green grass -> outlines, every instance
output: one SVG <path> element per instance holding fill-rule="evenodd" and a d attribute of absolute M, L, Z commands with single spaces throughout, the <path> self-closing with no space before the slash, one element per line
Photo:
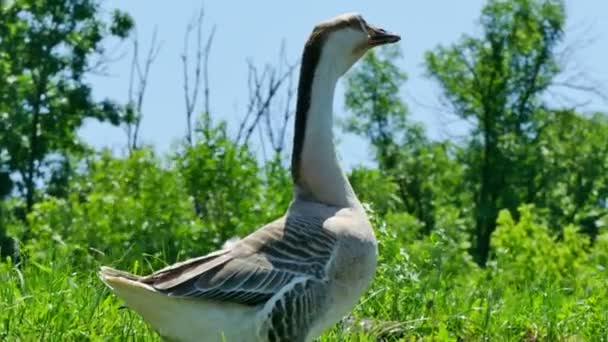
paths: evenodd
<path fill-rule="evenodd" d="M 53 260 L 50 264 L 42 265 L 35 263 L 29 263 L 19 268 L 8 264 L 2 265 L 1 271 L 2 285 L 0 289 L 0 340 L 17 341 L 134 340 L 158 340 L 153 332 L 134 314 L 128 310 L 120 309 L 121 304 L 109 292 L 99 280 L 94 270 L 84 271 L 73 267 L 65 260 Z"/>
<path fill-rule="evenodd" d="M 498 227 L 493 236 L 492 258 L 487 266 L 482 268 L 473 263 L 467 252 L 468 246 L 456 230 L 439 230 L 424 237 L 412 238 L 405 221 L 376 219 L 377 234 L 379 241 L 379 265 L 373 284 L 357 305 L 347 323 L 340 323 L 321 337 L 320 341 L 375 341 L 380 339 L 406 341 L 422 340 L 437 341 L 608 341 L 608 232 L 599 235 L 594 244 L 573 228 L 566 228 L 561 239 L 552 238 L 548 229 L 537 223 L 533 212 L 523 208 L 519 222 L 514 222 L 508 214 L 501 215 Z M 0 341 L 159 341 L 158 337 L 135 313 L 121 307 L 122 303 L 102 284 L 97 275 L 98 267 L 104 263 L 128 269 L 139 274 L 145 274 L 163 265 L 158 256 L 132 256 L 124 250 L 122 255 L 109 255 L 63 243 L 50 244 L 48 240 L 39 239 L 23 249 L 26 256 L 18 266 L 8 261 L 0 263 Z M 371 328 L 366 331 L 360 329 L 361 324 Z M 181 260 L 195 255 L 182 255 Z"/>
<path fill-rule="evenodd" d="M 478 269 L 468 275 L 469 285 L 456 278 L 451 286 L 449 278 L 422 283 L 403 278 L 401 283 L 390 277 L 386 265 L 381 268 L 373 286 L 354 311 L 355 319 L 369 318 L 376 321 L 376 333 L 367 334 L 353 330 L 353 326 L 340 325 L 325 334 L 320 341 L 375 341 L 380 329 L 398 331 L 402 341 L 425 340 L 446 341 L 467 340 L 534 341 L 539 340 L 608 341 L 608 302 L 606 290 L 595 288 L 580 289 L 562 288 L 551 284 L 537 285 L 498 283 L 492 279 L 490 271 Z M 135 313 L 121 307 L 120 301 L 112 295 L 99 280 L 94 269 L 83 269 L 66 258 L 59 258 L 44 264 L 27 262 L 19 267 L 6 263 L 0 265 L 0 340 L 13 341 L 84 341 L 88 340 L 155 341 L 160 340 Z"/>

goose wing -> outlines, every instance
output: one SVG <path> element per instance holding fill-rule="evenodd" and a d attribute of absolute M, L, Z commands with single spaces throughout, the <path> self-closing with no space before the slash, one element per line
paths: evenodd
<path fill-rule="evenodd" d="M 317 281 L 324 281 L 326 277 L 326 267 L 331 260 L 336 242 L 335 235 L 323 228 L 323 220 L 319 218 L 289 216 L 271 223 L 236 243 L 230 248 L 163 269 L 141 280 L 159 291 L 171 296 L 199 298 L 250 305 L 255 305 L 265 302 L 287 285 L 293 282 L 300 282 L 304 280 Z"/>

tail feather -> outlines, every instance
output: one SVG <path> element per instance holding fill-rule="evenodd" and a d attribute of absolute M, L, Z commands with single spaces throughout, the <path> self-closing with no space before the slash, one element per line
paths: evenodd
<path fill-rule="evenodd" d="M 100 278 L 128 307 L 136 312 L 162 336 L 168 339 L 191 341 L 222 341 L 221 334 L 229 333 L 225 340 L 247 341 L 256 329 L 254 325 L 256 321 L 250 318 L 255 316 L 258 308 L 233 304 L 168 296 L 145 282 L 145 278 L 107 267 L 102 267 L 99 272 Z"/>
<path fill-rule="evenodd" d="M 125 306 L 140 314 L 150 325 L 162 335 L 167 334 L 174 334 L 170 322 L 175 311 L 171 310 L 174 304 L 170 298 L 159 292 L 151 286 L 140 281 L 143 278 L 130 273 L 103 266 L 99 272 L 100 279 L 127 305 Z"/>
<path fill-rule="evenodd" d="M 151 286 L 140 281 L 142 277 L 126 272 L 114 269 L 110 267 L 102 266 L 99 272 L 99 275 L 102 281 L 109 287 L 120 297 L 128 303 L 130 301 L 124 296 L 130 297 L 134 295 L 138 297 L 149 295 L 150 292 L 157 293 L 157 291 Z"/>
<path fill-rule="evenodd" d="M 142 278 L 138 276 L 130 273 L 105 266 L 101 266 L 99 273 L 102 279 L 103 279 L 107 277 L 117 277 L 124 278 L 135 281 L 138 281 Z"/>

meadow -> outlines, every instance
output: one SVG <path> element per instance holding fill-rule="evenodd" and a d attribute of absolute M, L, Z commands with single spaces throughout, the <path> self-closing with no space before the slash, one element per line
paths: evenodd
<path fill-rule="evenodd" d="M 522 206 L 515 220 L 507 210 L 500 212 L 497 228 L 493 234 L 490 262 L 484 267 L 478 266 L 469 254 L 465 223 L 452 211 L 443 211 L 436 230 L 420 238 L 421 223 L 406 213 L 380 215 L 367 203 L 379 241 L 379 266 L 375 280 L 350 317 L 323 336 L 322 341 L 410 341 L 419 340 L 452 341 L 488 340 L 497 341 L 606 341 L 608 333 L 608 233 L 599 234 L 593 243 L 574 226 L 566 227 L 563 236 L 556 239 L 532 206 Z M 31 241 L 22 247 L 23 255 L 17 264 L 8 260 L 0 264 L 0 336 L 7 341 L 123 340 L 144 341 L 159 339 L 137 315 L 124 307 L 98 279 L 98 266 L 106 264 L 128 269 L 138 274 L 145 274 L 169 263 L 198 255 L 218 246 L 220 234 L 193 214 L 191 200 L 181 194 L 180 175 L 158 166 L 152 153 L 137 153 L 128 159 L 96 162 L 93 173 L 74 183 L 74 190 L 89 187 L 84 198 L 77 192 L 66 199 L 50 198 L 38 204 L 30 217 Z M 234 225 L 229 234 L 241 235 L 265 221 L 263 201 L 256 210 L 245 194 L 236 197 L 232 192 L 227 203 L 218 203 L 228 212 L 234 212 L 243 225 Z M 290 193 L 288 186 L 286 191 L 261 192 L 268 203 L 286 202 Z M 275 213 L 280 213 L 281 205 L 276 205 Z M 217 175 L 216 181 L 226 175 Z"/>
<path fill-rule="evenodd" d="M 464 35 L 452 44 L 432 48 L 425 55 L 426 77 L 433 81 L 447 113 L 470 127 L 461 137 L 431 138 L 421 123 L 414 122 L 402 91 L 408 77 L 398 64 L 403 53 L 398 46 L 369 52 L 344 78 L 344 111 L 335 126 L 336 134 L 354 134 L 366 142 L 374 161 L 345 170 L 353 187 L 368 212 L 378 239 L 379 259 L 375 279 L 350 315 L 319 339 L 329 341 L 608 341 L 608 110 L 586 110 L 577 102 L 553 101 L 559 85 L 594 98 L 608 99 L 602 87 L 567 77 L 567 56 L 576 46 L 565 46 L 566 6 L 561 0 L 489 0 L 482 10 L 476 35 Z M 144 113 L 141 101 L 146 88 L 134 86 L 129 102 L 94 99 L 86 77 L 106 59 L 107 41 L 133 42 L 134 20 L 124 11 L 106 11 L 96 0 L 0 1 L 0 269 L 0 341 L 158 341 L 159 337 L 104 286 L 96 274 L 103 264 L 143 275 L 178 261 L 212 252 L 232 237 L 242 237 L 284 213 L 292 198 L 288 126 L 292 127 L 295 82 L 272 83 L 272 79 L 295 80 L 297 69 L 273 65 L 250 69 L 249 81 L 254 80 L 250 110 L 239 128 L 227 125 L 221 113 L 190 109 L 186 112 L 187 133 L 163 154 L 142 143 L 138 134 Z M 84 122 L 103 122 L 124 129 L 127 141 L 121 153 L 89 146 L 78 133 Z M 145 64 L 135 50 L 132 74 L 146 80 Z M 203 46 L 209 32 L 199 34 L 199 48 Z M 193 100 L 186 85 L 186 102 Z"/>

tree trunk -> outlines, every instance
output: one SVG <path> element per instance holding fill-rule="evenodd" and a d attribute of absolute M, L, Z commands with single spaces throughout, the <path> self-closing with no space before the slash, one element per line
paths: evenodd
<path fill-rule="evenodd" d="M 0 206 L 0 261 L 6 257 L 16 257 L 15 241 L 11 237 L 6 234 L 6 226 L 4 213 L 4 209 Z"/>
<path fill-rule="evenodd" d="M 483 116 L 484 142 L 484 149 L 481 161 L 480 170 L 480 186 L 479 195 L 476 200 L 476 225 L 475 229 L 476 241 L 474 246 L 473 255 L 477 263 L 483 267 L 486 263 L 489 255 L 491 235 L 494 229 L 497 216 L 497 204 L 496 202 L 501 190 L 500 182 L 496 179 L 504 175 L 498 175 L 499 171 L 497 159 L 499 158 L 499 150 L 497 144 L 498 141 L 495 127 L 492 120 L 492 111 L 486 110 Z"/>
<path fill-rule="evenodd" d="M 36 163 L 39 141 L 38 127 L 40 124 L 40 118 L 41 96 L 46 91 L 46 77 L 41 73 L 40 79 L 38 79 L 35 96 L 32 102 L 32 123 L 30 131 L 30 146 L 25 177 L 26 195 L 26 213 L 30 213 L 33 207 L 35 199 L 35 179 L 37 168 Z"/>

